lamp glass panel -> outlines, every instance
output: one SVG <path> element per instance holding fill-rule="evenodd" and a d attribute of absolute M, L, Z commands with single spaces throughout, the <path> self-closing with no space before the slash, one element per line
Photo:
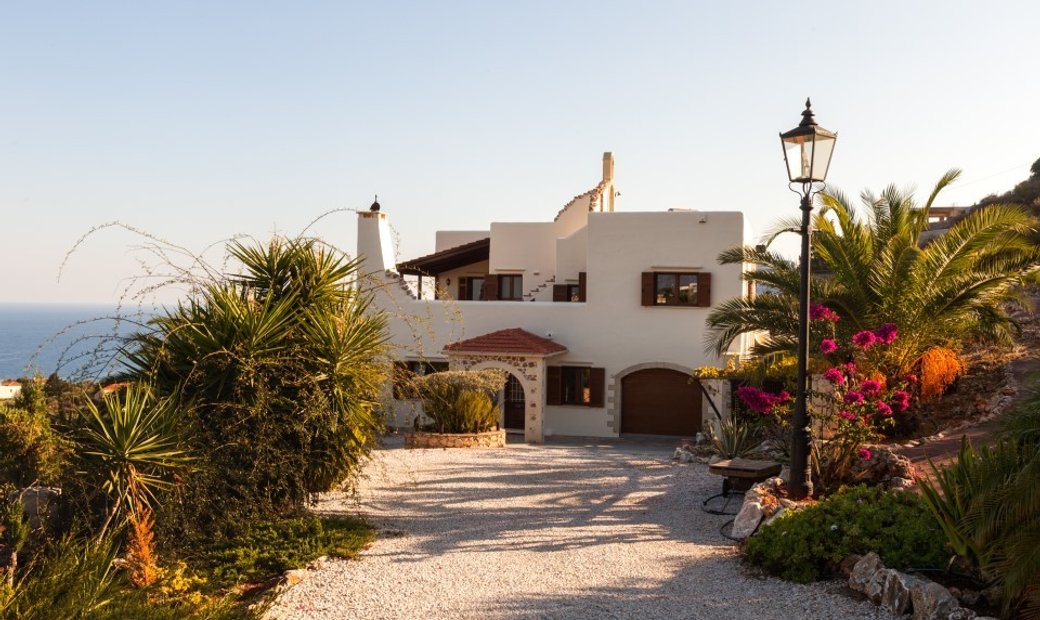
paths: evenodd
<path fill-rule="evenodd" d="M 815 152 L 812 158 L 812 172 L 811 176 L 813 181 L 825 181 L 827 174 L 830 160 L 836 140 L 831 137 L 819 136 L 818 134 L 814 143 Z"/>

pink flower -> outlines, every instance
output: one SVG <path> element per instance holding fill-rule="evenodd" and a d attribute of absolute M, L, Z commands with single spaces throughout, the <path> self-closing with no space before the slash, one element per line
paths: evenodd
<path fill-rule="evenodd" d="M 883 417 L 888 417 L 893 415 L 893 410 L 889 405 L 884 402 L 880 401 L 876 403 L 877 413 Z"/>
<path fill-rule="evenodd" d="M 877 340 L 877 338 L 873 332 L 868 330 L 864 330 L 855 334 L 852 338 L 852 342 L 858 347 L 865 350 L 870 348 Z"/>
<path fill-rule="evenodd" d="M 870 460 L 872 456 L 872 452 L 868 448 L 862 447 L 856 451 L 859 457 L 865 460 Z"/>
<path fill-rule="evenodd" d="M 836 385 L 842 385 L 845 381 L 845 374 L 837 368 L 833 367 L 827 370 L 823 373 L 823 377 L 827 380 Z"/>
<path fill-rule="evenodd" d="M 834 339 L 826 338 L 821 341 L 820 346 L 820 351 L 824 354 L 829 354 L 835 352 L 838 348 L 837 344 Z"/>
<path fill-rule="evenodd" d="M 786 391 L 782 391 L 777 394 L 772 394 L 755 387 L 746 386 L 737 388 L 738 397 L 744 402 L 747 407 L 753 411 L 764 414 L 771 413 L 774 407 L 785 403 L 791 400 L 791 395 Z"/>
<path fill-rule="evenodd" d="M 812 304 L 809 311 L 810 319 L 814 321 L 822 321 L 837 322 L 840 318 L 838 314 L 827 306 L 820 304 Z"/>
<path fill-rule="evenodd" d="M 787 402 L 791 400 L 792 398 L 791 394 L 785 390 L 783 390 L 775 396 L 775 404 L 782 404 Z"/>
<path fill-rule="evenodd" d="M 897 390 L 892 393 L 892 400 L 891 404 L 893 408 L 900 412 L 906 411 L 909 407 L 910 399 L 910 395 L 908 392 L 901 390 Z"/>
<path fill-rule="evenodd" d="M 857 370 L 857 367 L 855 363 L 850 361 L 845 364 L 844 366 L 847 372 L 851 375 L 855 374 Z"/>
<path fill-rule="evenodd" d="M 860 388 L 864 395 L 870 396 L 876 394 L 880 391 L 881 387 L 880 383 L 877 380 L 867 379 L 862 382 Z"/>
<path fill-rule="evenodd" d="M 856 415 L 848 410 L 844 410 L 839 413 L 839 416 L 847 420 L 851 421 L 856 419 Z"/>
<path fill-rule="evenodd" d="M 892 344 L 898 335 L 897 325 L 893 323 L 887 323 L 879 327 L 873 332 L 879 341 L 886 345 Z"/>
<path fill-rule="evenodd" d="M 847 392 L 844 398 L 844 402 L 848 404 L 856 404 L 864 402 L 863 394 L 858 391 L 853 390 L 848 392 Z"/>
<path fill-rule="evenodd" d="M 915 374 L 910 373 L 903 375 L 903 380 L 909 384 L 913 385 L 918 382 L 918 378 Z"/>

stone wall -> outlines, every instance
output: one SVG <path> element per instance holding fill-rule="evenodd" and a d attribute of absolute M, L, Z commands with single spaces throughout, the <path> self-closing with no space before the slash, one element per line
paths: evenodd
<path fill-rule="evenodd" d="M 505 447 L 506 439 L 506 434 L 504 430 L 498 430 L 481 433 L 464 434 L 415 432 L 404 433 L 405 448 L 498 448 Z"/>

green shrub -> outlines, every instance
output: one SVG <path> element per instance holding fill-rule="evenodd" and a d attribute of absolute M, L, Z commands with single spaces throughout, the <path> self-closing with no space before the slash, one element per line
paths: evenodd
<path fill-rule="evenodd" d="M 744 457 L 750 454 L 760 443 L 760 439 L 751 424 L 740 420 L 734 416 L 727 419 L 713 422 L 709 426 L 709 439 L 712 450 L 715 454 L 724 459 L 730 459 Z"/>
<path fill-rule="evenodd" d="M 387 336 L 384 316 L 369 309 L 372 295 L 355 285 L 360 264 L 312 239 L 274 239 L 269 245 L 231 242 L 228 253 L 243 267 L 240 274 L 225 277 L 219 269 L 191 288 L 198 293 L 152 320 L 149 330 L 133 336 L 125 361 L 133 377 L 154 386 L 158 396 L 182 398 L 185 414 L 181 426 L 189 438 L 188 447 L 197 460 L 174 501 L 163 504 L 164 514 L 157 515 L 161 527 L 173 520 L 181 524 L 167 536 L 179 537 L 201 532 L 217 524 L 255 516 L 265 518 L 298 512 L 315 493 L 329 491 L 356 473 L 382 428 L 377 406 L 387 366 L 380 359 Z"/>
<path fill-rule="evenodd" d="M 922 482 L 922 493 L 936 522 L 942 527 L 950 547 L 959 558 L 967 562 L 992 584 L 999 595 L 1005 614 L 1015 613 L 1022 618 L 1040 618 L 1040 520 L 1040 447 L 1031 436 L 1012 436 L 992 446 L 973 449 L 965 437 L 957 462 L 942 469 L 933 466 L 935 483 Z"/>
<path fill-rule="evenodd" d="M 208 572 L 211 584 L 228 587 L 237 583 L 262 581 L 278 576 L 287 570 L 300 568 L 322 555 L 353 558 L 374 539 L 374 531 L 362 520 L 349 517 L 318 517 L 311 515 L 256 522 L 245 522 L 230 530 L 219 541 L 200 549 L 196 564 Z"/>
<path fill-rule="evenodd" d="M 54 485 L 58 482 L 69 453 L 68 445 L 51 425 L 49 415 L 45 410 L 34 410 L 0 404 L 0 487 L 6 483 L 21 488 L 34 484 L 45 485 Z"/>
<path fill-rule="evenodd" d="M 12 592 L 0 598 L 0 620 L 225 620 L 254 617 L 249 611 L 235 606 L 230 599 L 219 599 L 205 607 L 170 604 L 154 604 L 149 601 L 148 590 L 129 588 L 122 573 L 113 566 L 117 547 L 110 538 L 98 542 L 69 535 L 53 542 L 28 568 L 28 575 L 17 581 Z"/>
<path fill-rule="evenodd" d="M 422 400 L 424 413 L 432 420 L 427 429 L 441 433 L 473 433 L 493 430 L 498 422 L 498 410 L 495 399 L 507 380 L 506 372 L 498 370 L 482 370 L 478 371 L 452 371 L 435 373 L 416 378 L 414 388 Z"/>
<path fill-rule="evenodd" d="M 858 486 L 842 490 L 827 499 L 801 510 L 781 516 L 748 541 L 745 550 L 748 561 L 785 579 L 798 582 L 809 582 L 825 578 L 850 554 L 863 554 L 873 551 L 880 555 L 886 566 L 897 569 L 944 567 L 947 556 L 942 533 L 929 516 L 928 509 L 917 494 L 906 492 L 887 492 L 878 487 Z"/>

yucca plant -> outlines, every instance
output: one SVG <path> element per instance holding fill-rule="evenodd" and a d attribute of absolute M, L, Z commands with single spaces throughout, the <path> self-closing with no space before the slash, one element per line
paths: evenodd
<path fill-rule="evenodd" d="M 724 459 L 740 458 L 751 454 L 759 443 L 759 438 L 752 425 L 742 422 L 735 417 L 731 417 L 726 419 L 718 420 L 709 425 L 708 439 L 713 453 Z"/>
<path fill-rule="evenodd" d="M 885 355 L 892 371 L 907 372 L 928 348 L 955 345 L 974 337 L 1005 341 L 1016 328 L 1003 303 L 1016 300 L 1020 284 L 1035 279 L 1040 269 L 1040 249 L 1035 242 L 1035 221 L 1027 211 L 1010 205 L 993 205 L 971 212 L 941 235 L 926 243 L 923 234 L 928 226 L 929 211 L 939 193 L 961 174 L 953 169 L 944 175 L 923 205 L 918 205 L 912 194 L 890 185 L 878 196 L 865 191 L 861 197 L 867 215 L 865 219 L 839 190 L 821 194 L 813 223 L 813 253 L 819 265 L 811 282 L 811 299 L 835 310 L 842 318 L 837 325 L 840 338 L 890 322 L 899 326 L 899 338 Z M 709 316 L 708 349 L 721 355 L 733 339 L 744 333 L 763 333 L 753 352 L 760 355 L 790 354 L 796 350 L 798 293 L 800 277 L 798 263 L 760 246 L 734 248 L 719 255 L 721 264 L 752 264 L 757 269 L 745 271 L 745 279 L 771 287 L 773 293 L 724 301 Z M 775 234 L 799 225 L 785 220 L 777 225 Z"/>
<path fill-rule="evenodd" d="M 192 460 L 184 445 L 184 439 L 178 422 L 182 413 L 173 398 L 156 398 L 149 386 L 132 384 L 123 390 L 103 395 L 100 409 L 92 400 L 87 402 L 77 439 L 80 456 L 88 467 L 102 475 L 102 488 L 108 497 L 108 512 L 97 538 L 104 538 L 111 524 L 131 512 L 151 507 L 158 492 L 171 488 L 175 474 L 184 470 Z"/>

